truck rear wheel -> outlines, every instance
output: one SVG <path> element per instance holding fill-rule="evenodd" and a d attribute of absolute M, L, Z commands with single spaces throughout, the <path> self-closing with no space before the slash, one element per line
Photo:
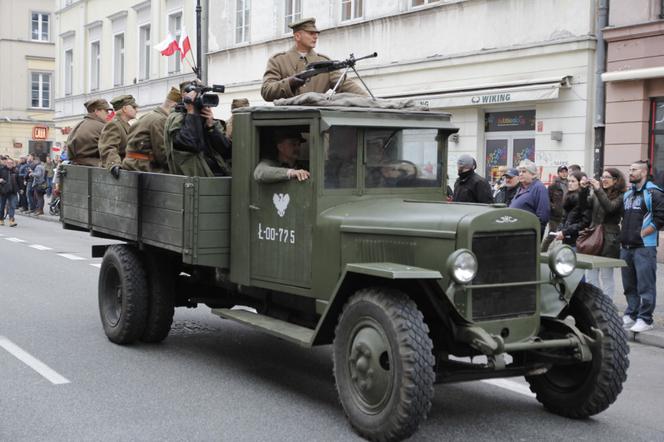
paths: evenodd
<path fill-rule="evenodd" d="M 525 377 L 538 400 L 547 409 L 556 414 L 572 418 L 584 418 L 601 412 L 608 408 L 616 399 L 626 378 L 626 373 L 629 363 L 628 355 L 629 351 L 626 334 L 622 327 L 622 322 L 610 298 L 597 288 L 587 283 L 581 283 L 576 290 L 563 316 L 571 315 L 575 319 L 577 328 L 587 335 L 591 335 L 591 327 L 601 330 L 604 336 L 600 346 L 593 348 L 591 361 L 570 365 L 555 365 L 544 375 Z"/>
<path fill-rule="evenodd" d="M 103 258 L 100 270 L 98 292 L 100 316 L 105 333 L 112 342 L 119 344 L 129 344 L 135 342 L 144 332 L 148 310 L 148 303 L 147 299 L 148 289 L 145 268 L 140 256 L 136 250 L 126 245 L 113 245 L 107 248 Z"/>
<path fill-rule="evenodd" d="M 168 256 L 162 256 L 156 253 L 148 253 L 146 259 L 146 266 L 149 289 L 148 310 L 145 329 L 140 339 L 144 342 L 151 343 L 155 343 L 163 341 L 169 334 L 174 316 L 175 290 L 174 266 Z"/>
<path fill-rule="evenodd" d="M 353 295 L 344 307 L 335 331 L 333 358 L 336 384 L 341 403 L 351 424 L 360 435 L 370 440 L 392 441 L 406 438 L 414 433 L 429 411 L 433 395 L 434 369 L 433 345 L 421 312 L 410 298 L 398 290 L 383 288 L 361 289 Z"/>

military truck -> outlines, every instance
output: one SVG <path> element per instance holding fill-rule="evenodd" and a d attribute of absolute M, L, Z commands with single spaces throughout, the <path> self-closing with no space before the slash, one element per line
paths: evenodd
<path fill-rule="evenodd" d="M 63 183 L 61 220 L 65 228 L 87 230 L 93 236 L 120 240 L 122 244 L 92 246 L 92 256 L 103 257 L 99 275 L 98 296 L 101 321 L 108 340 L 121 345 L 137 342 L 155 343 L 167 338 L 175 308 L 207 305 L 215 315 L 239 322 L 304 347 L 332 344 L 334 375 L 341 404 L 354 430 L 369 440 L 400 440 L 413 434 L 429 412 L 435 384 L 524 375 L 536 397 L 550 412 L 579 419 L 604 411 L 620 394 L 629 363 L 626 336 L 612 300 L 583 279 L 583 269 L 621 265 L 618 260 L 578 255 L 567 245 L 540 255 L 540 226 L 534 214 L 497 205 L 450 203 L 445 200 L 448 136 L 456 132 L 447 113 L 389 109 L 291 106 L 241 108 L 234 112 L 233 177 L 204 178 L 123 171 L 117 181 L 104 169 L 79 166 L 66 166 Z M 304 137 L 299 159 L 311 173 L 309 181 L 256 182 L 252 173 L 262 158 L 274 158 L 274 131 L 287 128 Z"/>

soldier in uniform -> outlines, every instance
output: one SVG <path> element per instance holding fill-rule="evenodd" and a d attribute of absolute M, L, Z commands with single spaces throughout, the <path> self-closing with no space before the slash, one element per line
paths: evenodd
<path fill-rule="evenodd" d="M 231 111 L 238 108 L 247 107 L 251 106 L 247 98 L 241 98 L 239 99 L 233 99 L 231 105 Z M 233 117 L 232 114 L 226 123 L 226 136 L 232 140 Z"/>
<path fill-rule="evenodd" d="M 90 100 L 84 104 L 88 113 L 81 122 L 77 124 L 67 138 L 66 145 L 67 155 L 72 164 L 100 167 L 100 159 L 98 145 L 100 135 L 106 123 L 106 118 L 109 112 L 112 108 L 106 100 L 102 99 Z"/>
<path fill-rule="evenodd" d="M 309 180 L 310 174 L 299 162 L 301 143 L 305 141 L 300 132 L 290 129 L 281 129 L 276 131 L 274 138 L 276 143 L 276 159 L 266 158 L 262 159 L 256 167 L 253 176 L 256 181 L 262 183 L 273 183 L 287 181 L 294 179 L 301 181 Z"/>
<path fill-rule="evenodd" d="M 129 121 L 136 117 L 138 107 L 133 96 L 129 95 L 122 95 L 112 99 L 111 102 L 116 113 L 115 117 L 105 125 L 100 136 L 99 143 L 99 150 L 102 166 L 110 170 L 112 175 L 118 179 L 127 144 L 128 133 L 130 128 Z"/>
<path fill-rule="evenodd" d="M 125 157 L 122 163 L 122 169 L 149 172 L 168 173 L 168 167 L 164 147 L 164 130 L 166 121 L 173 108 L 183 99 L 178 88 L 172 87 L 163 104 L 140 118 L 129 130 Z"/>
<path fill-rule="evenodd" d="M 337 71 L 328 73 L 323 73 L 313 77 L 307 82 L 298 78 L 296 74 L 304 70 L 306 65 L 313 62 L 330 60 L 326 55 L 318 54 L 314 51 L 317 41 L 319 32 L 316 27 L 314 18 L 306 18 L 288 25 L 293 31 L 295 44 L 289 51 L 276 54 L 269 59 L 263 79 L 261 94 L 264 100 L 270 102 L 276 99 L 293 97 L 308 92 L 325 93 L 335 85 L 341 74 Z M 346 92 L 367 95 L 366 91 L 347 77 L 338 88 L 338 92 Z"/>
<path fill-rule="evenodd" d="M 179 175 L 212 177 L 217 176 L 231 176 L 231 171 L 225 160 L 231 160 L 231 142 L 226 136 L 220 120 L 215 120 L 211 109 L 207 107 L 197 108 L 195 104 L 198 93 L 193 82 L 185 82 L 180 85 L 180 89 L 183 99 L 183 105 L 176 107 L 166 120 L 164 132 L 164 148 L 170 173 Z"/>

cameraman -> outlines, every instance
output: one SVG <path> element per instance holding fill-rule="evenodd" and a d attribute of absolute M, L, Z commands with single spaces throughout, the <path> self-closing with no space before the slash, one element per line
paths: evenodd
<path fill-rule="evenodd" d="M 231 176 L 231 171 L 225 161 L 231 159 L 231 145 L 219 120 L 215 120 L 211 108 L 203 105 L 200 83 L 195 82 L 185 82 L 181 86 L 183 101 L 169 116 L 166 123 L 164 144 L 170 173 L 191 176 Z"/>

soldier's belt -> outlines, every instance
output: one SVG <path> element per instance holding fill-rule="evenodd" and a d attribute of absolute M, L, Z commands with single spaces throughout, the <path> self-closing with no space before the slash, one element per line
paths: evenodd
<path fill-rule="evenodd" d="M 130 151 L 126 152 L 126 157 L 129 158 L 138 160 L 153 161 L 154 159 L 153 155 L 151 154 L 147 154 L 136 152 L 128 152 Z"/>

